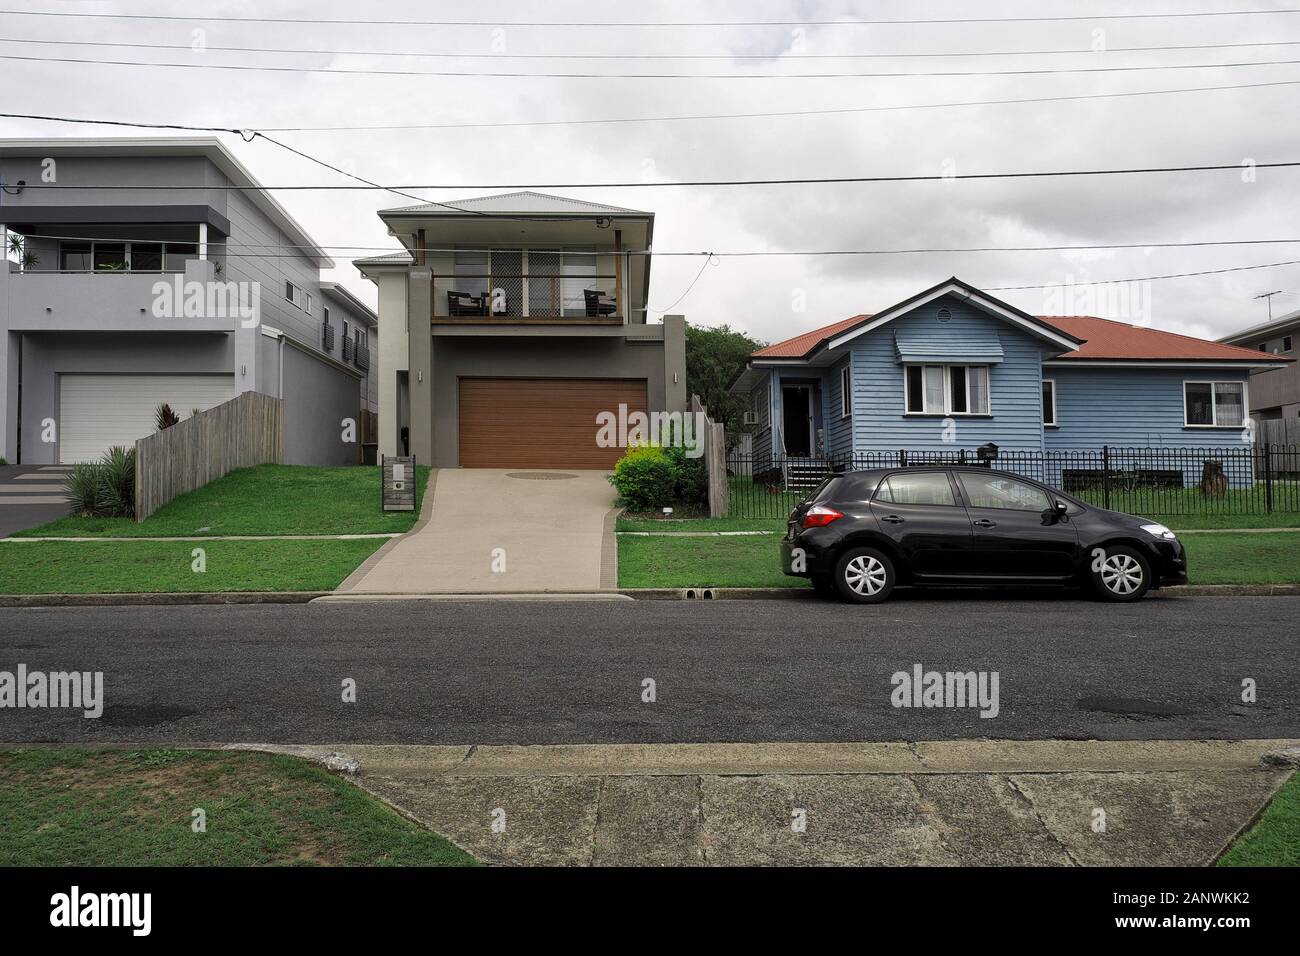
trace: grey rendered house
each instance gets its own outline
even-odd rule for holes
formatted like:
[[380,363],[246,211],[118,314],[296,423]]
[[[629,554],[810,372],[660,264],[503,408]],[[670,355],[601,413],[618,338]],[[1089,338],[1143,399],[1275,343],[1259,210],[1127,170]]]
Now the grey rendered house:
[[[1284,434],[1300,435],[1300,363],[1291,362],[1284,367],[1257,371],[1250,377],[1250,398],[1251,414],[1261,422],[1276,421],[1291,422],[1291,427]],[[1220,342],[1251,349],[1269,356],[1293,359],[1300,355],[1295,348],[1300,341],[1300,311],[1295,311],[1270,322],[1248,328],[1221,338]]]
[[437,467],[609,469],[624,450],[597,442],[597,415],[603,412],[684,412],[686,404],[684,317],[666,315],[662,323],[646,322],[654,214],[631,209],[528,192],[382,210],[379,214],[404,251],[355,261],[356,266],[378,286],[380,346],[377,368],[379,404],[379,451],[386,455],[409,453]]
[[[285,399],[284,461],[295,464],[351,464],[359,460],[367,410],[373,415],[378,400],[370,365],[377,348],[377,317],[345,289],[319,278],[334,263],[217,139],[210,138],[0,140],[0,223],[5,229],[8,260],[0,273],[0,452],[10,463],[39,464],[93,460],[112,445],[128,445],[154,431],[155,408],[165,401],[183,418],[252,390]],[[355,442],[344,442],[344,420],[354,421]]]

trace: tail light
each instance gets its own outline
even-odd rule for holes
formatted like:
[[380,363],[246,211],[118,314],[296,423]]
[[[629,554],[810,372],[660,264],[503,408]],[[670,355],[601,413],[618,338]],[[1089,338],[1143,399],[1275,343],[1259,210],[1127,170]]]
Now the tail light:
[[802,528],[807,529],[825,526],[838,519],[843,517],[842,513],[827,507],[818,505],[810,508],[804,515],[801,522]]

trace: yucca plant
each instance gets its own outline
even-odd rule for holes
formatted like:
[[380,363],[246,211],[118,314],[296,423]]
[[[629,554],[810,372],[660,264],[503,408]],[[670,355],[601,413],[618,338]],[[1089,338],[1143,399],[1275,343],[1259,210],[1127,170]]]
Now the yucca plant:
[[161,403],[156,410],[156,425],[158,431],[162,431],[176,424],[180,421],[179,417],[167,403]]
[[97,463],[78,463],[65,477],[64,495],[76,513],[85,516],[99,515],[101,483],[101,469]]
[[100,499],[101,513],[106,516],[121,517],[134,517],[135,449],[117,446],[108,449],[100,463],[100,476],[101,480]]

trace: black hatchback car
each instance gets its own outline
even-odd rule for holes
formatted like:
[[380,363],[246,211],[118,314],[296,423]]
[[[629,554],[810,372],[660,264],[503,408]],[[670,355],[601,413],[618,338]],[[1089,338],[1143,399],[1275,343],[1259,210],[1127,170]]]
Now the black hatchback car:
[[1183,547],[1171,530],[1151,520],[1098,508],[1037,481],[984,467],[935,466],[850,472],[828,477],[790,515],[787,533],[780,543],[785,574],[810,578],[818,592],[861,604],[886,600],[896,585],[1020,586],[1029,585],[1090,586],[1100,597],[1113,601],[1137,601],[1151,588],[1187,582]]

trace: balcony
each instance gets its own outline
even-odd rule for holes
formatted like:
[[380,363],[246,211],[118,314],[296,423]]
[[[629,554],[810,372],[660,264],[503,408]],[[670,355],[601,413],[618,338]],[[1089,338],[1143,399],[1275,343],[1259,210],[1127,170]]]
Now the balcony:
[[431,321],[442,324],[547,324],[620,325],[626,322],[626,293],[615,274],[559,275],[552,273],[458,273],[453,277],[444,278],[434,275]]
[[[11,271],[1,279],[0,288],[7,297],[9,328],[14,331],[151,332],[162,331],[233,332],[241,317],[226,297],[209,294],[209,288],[217,285],[211,261],[194,259],[187,262],[185,272],[139,272],[108,270],[96,272],[68,272],[48,270]],[[186,285],[197,281],[205,291],[203,306],[186,309]]]

